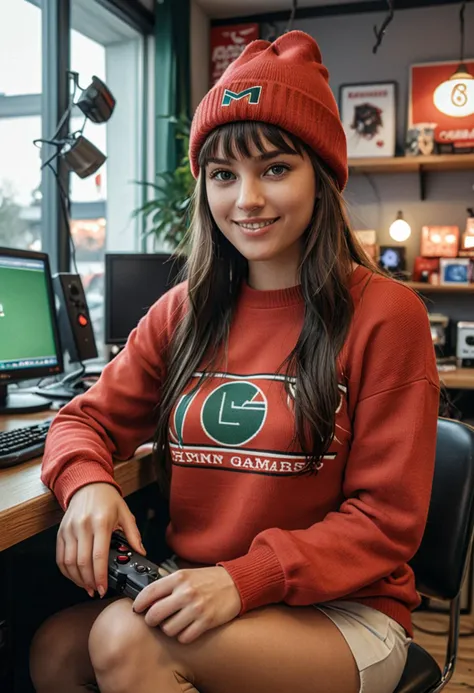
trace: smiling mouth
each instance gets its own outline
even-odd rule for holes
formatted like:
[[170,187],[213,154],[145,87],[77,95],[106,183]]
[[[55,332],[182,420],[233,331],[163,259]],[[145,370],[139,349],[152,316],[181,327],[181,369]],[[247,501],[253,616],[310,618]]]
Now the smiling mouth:
[[266,227],[271,225],[277,221],[280,218],[278,217],[266,221],[250,223],[251,222],[241,222],[235,221],[234,223],[243,228],[250,230],[258,230]]

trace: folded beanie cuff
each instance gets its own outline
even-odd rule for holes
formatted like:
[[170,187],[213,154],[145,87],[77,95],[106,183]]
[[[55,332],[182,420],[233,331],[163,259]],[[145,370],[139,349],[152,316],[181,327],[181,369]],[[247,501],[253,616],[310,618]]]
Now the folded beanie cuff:
[[[344,188],[347,182],[348,173],[346,156],[340,156],[346,147],[345,133],[339,117],[334,113],[319,99],[317,93],[312,94],[290,85],[271,80],[252,80],[246,79],[231,82],[211,89],[198,107],[193,122],[190,141],[190,162],[193,175],[196,179],[199,174],[199,153],[207,137],[211,131],[220,126],[231,122],[247,120],[263,122],[275,125],[297,136],[315,151],[334,173],[340,189]],[[259,98],[257,103],[248,95],[238,98],[227,97],[228,105],[222,105],[229,91],[236,96],[258,87],[265,90],[264,98]]]

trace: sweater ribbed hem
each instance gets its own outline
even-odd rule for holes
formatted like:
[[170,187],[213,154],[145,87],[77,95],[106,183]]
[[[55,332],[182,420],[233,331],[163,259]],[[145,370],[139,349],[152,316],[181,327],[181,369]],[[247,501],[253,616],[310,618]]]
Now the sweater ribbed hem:
[[241,615],[253,609],[269,604],[282,602],[285,592],[285,577],[280,563],[271,549],[264,547],[254,550],[242,557],[232,560],[220,562],[216,565],[224,567],[231,576],[240,594],[241,600]]
[[74,493],[84,486],[93,483],[108,483],[114,486],[121,493],[120,487],[111,475],[98,463],[84,460],[83,463],[77,462],[72,465],[61,473],[54,483],[52,489],[57,499],[63,510],[66,510],[70,500]]
[[[217,565],[224,567],[231,576],[240,594],[241,600],[241,615],[253,609],[270,604],[282,602],[285,594],[285,577],[281,566],[273,551],[263,547],[252,551],[241,558],[217,563]],[[343,600],[360,603],[379,611],[395,621],[403,627],[409,637],[413,639],[413,627],[410,608],[405,604],[391,597],[378,596],[359,598],[354,598],[347,594]]]

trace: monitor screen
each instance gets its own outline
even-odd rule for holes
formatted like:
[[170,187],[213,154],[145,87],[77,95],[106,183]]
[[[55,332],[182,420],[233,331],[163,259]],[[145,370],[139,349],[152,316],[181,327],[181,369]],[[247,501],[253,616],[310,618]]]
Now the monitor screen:
[[105,342],[109,344],[124,345],[130,333],[153,304],[176,283],[178,273],[184,265],[185,259],[169,254],[139,254],[111,253],[105,255]]
[[58,332],[54,296],[48,258],[47,254],[14,249],[0,248],[0,382],[7,383],[59,373],[63,371],[62,354]]

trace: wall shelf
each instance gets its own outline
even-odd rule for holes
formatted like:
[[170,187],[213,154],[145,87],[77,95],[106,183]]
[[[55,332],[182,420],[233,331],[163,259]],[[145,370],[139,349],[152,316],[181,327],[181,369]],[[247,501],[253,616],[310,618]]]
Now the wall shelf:
[[429,172],[470,170],[474,172],[474,154],[455,154],[451,155],[415,156],[390,157],[349,158],[349,175],[365,174],[408,173],[418,173],[420,185],[420,196],[423,201],[426,195],[426,186],[425,175]]
[[421,293],[469,293],[474,294],[474,282],[467,286],[463,285],[436,285],[420,282],[406,281],[405,284],[418,291]]

